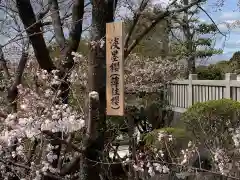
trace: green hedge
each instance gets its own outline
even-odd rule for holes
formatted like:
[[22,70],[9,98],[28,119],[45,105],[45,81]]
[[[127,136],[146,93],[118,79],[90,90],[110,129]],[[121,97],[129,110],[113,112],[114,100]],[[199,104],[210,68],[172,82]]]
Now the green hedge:
[[231,130],[239,127],[240,123],[239,124],[240,116],[240,103],[236,101],[228,99],[223,99],[219,100],[213,100],[205,102],[195,104],[191,107],[182,115],[181,120],[185,123],[187,131],[190,131],[192,134],[199,142],[207,144],[210,146],[219,147],[230,147],[232,144],[231,134]]

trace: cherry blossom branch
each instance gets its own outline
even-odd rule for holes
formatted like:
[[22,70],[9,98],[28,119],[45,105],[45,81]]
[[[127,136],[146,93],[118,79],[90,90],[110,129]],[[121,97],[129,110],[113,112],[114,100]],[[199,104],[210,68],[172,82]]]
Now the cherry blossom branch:
[[202,171],[217,175],[223,176],[226,177],[233,179],[240,180],[240,178],[229,175],[225,175],[221,173],[213,171],[200,168],[198,168],[190,166],[180,164],[176,163],[170,163],[165,161],[161,161],[153,160],[149,162],[161,163],[164,164],[173,165],[179,167],[183,167],[191,169],[197,171]]

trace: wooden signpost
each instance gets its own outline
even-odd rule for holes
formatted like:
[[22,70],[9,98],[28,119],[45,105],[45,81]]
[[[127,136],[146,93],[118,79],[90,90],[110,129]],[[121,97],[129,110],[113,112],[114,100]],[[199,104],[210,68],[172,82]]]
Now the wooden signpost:
[[106,64],[107,78],[106,83],[107,83],[106,87],[107,107],[107,115],[112,116],[124,116],[124,69],[123,65],[124,55],[124,42],[123,23],[121,22],[115,22],[111,23],[107,23],[106,26]]

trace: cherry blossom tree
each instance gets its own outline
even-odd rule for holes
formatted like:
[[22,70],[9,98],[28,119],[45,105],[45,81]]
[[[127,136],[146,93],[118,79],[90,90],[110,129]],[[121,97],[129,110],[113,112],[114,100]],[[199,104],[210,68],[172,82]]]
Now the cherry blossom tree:
[[[10,110],[1,110],[2,129],[1,134],[1,176],[7,179],[72,179],[76,177],[82,179],[96,179],[105,178],[101,162],[105,160],[104,148],[106,144],[105,134],[106,128],[106,116],[105,111],[106,107],[105,56],[105,29],[106,23],[115,21],[115,11],[121,2],[111,0],[105,1],[94,0],[89,2],[78,0],[64,2],[55,0],[49,0],[46,5],[42,1],[16,0],[14,1],[3,1],[1,7],[3,11],[10,11],[13,15],[12,20],[19,24],[19,32],[8,41],[3,48],[12,42],[23,39],[21,46],[21,58],[16,69],[16,73],[12,73],[12,67],[8,65],[3,53],[1,53],[1,66],[4,70],[4,75],[8,80],[5,87],[8,92],[8,104],[10,104]],[[128,82],[134,88],[148,87],[152,84],[148,81],[154,81],[155,89],[170,80],[179,69],[175,62],[159,58],[149,59],[145,62],[137,57],[129,58],[132,51],[141,40],[159,23],[164,19],[200,3],[201,0],[194,1],[186,6],[175,7],[176,1],[172,2],[150,19],[143,31],[134,38],[131,38],[137,24],[145,9],[152,4],[148,0],[143,0],[136,6],[127,6],[133,10],[133,22],[126,36],[124,46],[125,50],[124,54],[126,63],[137,68],[126,74]],[[88,103],[90,111],[78,111],[69,105],[69,97],[71,90],[71,82],[77,79],[81,80],[79,82],[88,95]],[[83,30],[84,13],[86,14],[90,5],[91,26],[89,47],[90,51],[88,58],[76,53],[79,45]],[[45,29],[51,25],[55,41],[61,50],[60,64],[56,65],[54,59],[50,55],[47,43]],[[23,79],[23,70],[34,83],[34,86],[27,84]],[[68,26],[69,22],[71,24],[67,38],[64,32],[64,26]],[[66,11],[60,9],[62,7],[68,7]],[[73,70],[77,67],[84,70]],[[164,166],[164,172],[169,171]],[[50,21],[45,18],[51,17]],[[71,17],[71,22],[67,19]]]

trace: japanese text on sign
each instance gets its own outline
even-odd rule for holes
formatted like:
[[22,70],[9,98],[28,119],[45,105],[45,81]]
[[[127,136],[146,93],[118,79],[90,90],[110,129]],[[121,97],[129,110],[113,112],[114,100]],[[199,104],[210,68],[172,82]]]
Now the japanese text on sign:
[[106,38],[107,64],[107,114],[110,115],[124,115],[124,98],[123,71],[123,48],[122,23],[108,23],[107,26]]

